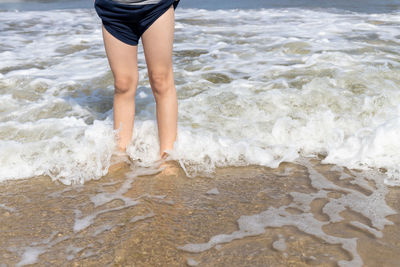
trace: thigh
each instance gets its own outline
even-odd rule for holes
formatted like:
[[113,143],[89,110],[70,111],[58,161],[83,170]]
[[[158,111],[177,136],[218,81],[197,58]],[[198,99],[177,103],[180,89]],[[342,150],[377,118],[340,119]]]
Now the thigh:
[[149,73],[162,73],[169,72],[172,68],[172,54],[174,34],[174,9],[172,5],[166,12],[162,15],[146,30],[142,36],[142,40],[145,56],[146,61]]
[[103,35],[104,43],[108,60],[115,79],[118,78],[132,77],[137,77],[137,46],[129,45],[119,40],[109,33],[103,26]]

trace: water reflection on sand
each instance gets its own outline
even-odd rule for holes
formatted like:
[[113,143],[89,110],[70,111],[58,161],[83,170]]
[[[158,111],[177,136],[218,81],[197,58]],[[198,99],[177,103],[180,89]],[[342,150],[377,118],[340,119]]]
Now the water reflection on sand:
[[254,166],[218,169],[214,178],[187,178],[176,162],[170,162],[166,170],[155,175],[136,168],[133,172],[128,165],[121,165],[99,180],[88,182],[84,185],[66,186],[44,177],[26,180],[8,181],[0,184],[0,256],[4,264],[21,266],[25,264],[35,263],[42,266],[90,266],[94,265],[109,266],[240,266],[334,266],[338,264],[345,266],[396,266],[400,258],[400,215],[400,188],[391,188],[377,182],[384,179],[369,179],[369,175],[380,175],[349,170],[332,165],[322,165],[316,160],[302,160],[299,164],[285,163],[276,169]]

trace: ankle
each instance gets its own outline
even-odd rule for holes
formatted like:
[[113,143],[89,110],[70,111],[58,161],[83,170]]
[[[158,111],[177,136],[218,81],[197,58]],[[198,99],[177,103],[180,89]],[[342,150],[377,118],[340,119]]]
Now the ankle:
[[161,153],[160,157],[163,161],[164,160],[170,155],[168,153],[164,152],[162,153]]

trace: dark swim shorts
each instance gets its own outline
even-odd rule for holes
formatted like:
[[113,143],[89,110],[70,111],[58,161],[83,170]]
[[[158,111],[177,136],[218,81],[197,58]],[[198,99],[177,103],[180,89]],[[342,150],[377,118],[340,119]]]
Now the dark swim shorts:
[[163,14],[173,5],[174,9],[177,7],[179,1],[173,0],[163,0],[156,4],[134,5],[126,4],[122,4],[112,0],[95,0],[95,10],[101,19],[104,26],[107,31],[116,38],[125,43],[131,45],[137,45],[140,38],[145,31]]

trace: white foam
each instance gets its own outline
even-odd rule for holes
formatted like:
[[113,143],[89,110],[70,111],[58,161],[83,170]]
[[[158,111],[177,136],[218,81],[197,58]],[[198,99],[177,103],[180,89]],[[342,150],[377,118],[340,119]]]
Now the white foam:
[[187,258],[187,262],[188,266],[198,266],[199,264],[197,261],[191,258]]
[[4,204],[0,204],[0,208],[4,209],[11,212],[15,212],[17,210],[15,208],[9,207],[8,206]]
[[129,222],[135,223],[135,222],[143,220],[149,218],[153,217],[156,215],[152,212],[149,213],[144,215],[141,215],[135,216],[129,220],[131,221]]
[[66,253],[68,254],[66,258],[68,258],[66,259],[70,261],[72,260],[76,257],[77,253],[78,253],[84,249],[85,248],[75,247],[72,245],[68,245],[68,247],[66,249]]
[[206,194],[211,195],[218,195],[219,193],[218,189],[217,188],[213,188],[209,190],[206,192]]
[[285,240],[282,236],[279,236],[279,239],[273,242],[272,245],[272,246],[275,250],[280,251],[282,252],[286,250],[287,248]]
[[[302,160],[301,164],[307,168],[311,181],[311,185],[318,190],[316,193],[309,193],[291,192],[290,194],[293,198],[292,202],[277,208],[271,207],[261,213],[247,216],[242,215],[238,220],[238,230],[228,234],[220,234],[212,236],[208,242],[186,244],[182,246],[178,246],[179,249],[190,252],[202,252],[207,250],[218,244],[230,242],[234,240],[265,233],[265,228],[273,228],[287,226],[293,226],[305,233],[316,237],[325,241],[330,244],[338,244],[352,256],[351,261],[338,261],[339,266],[362,266],[363,262],[357,251],[357,238],[343,238],[328,234],[323,231],[323,227],[331,223],[340,222],[344,220],[339,214],[347,208],[361,214],[371,222],[372,227],[360,221],[352,221],[351,225],[372,234],[378,238],[383,236],[382,231],[385,226],[394,224],[389,220],[386,217],[397,213],[387,205],[385,201],[385,197],[387,193],[387,188],[383,183],[383,179],[376,179],[376,189],[370,194],[365,194],[353,189],[339,187],[327,179],[315,169],[312,166],[309,162]],[[312,201],[320,198],[324,198],[328,199],[322,210],[324,214],[329,215],[330,221],[321,221],[315,218],[310,209],[310,205]],[[376,174],[362,174],[352,173],[353,183],[362,187],[366,185],[365,180],[372,180]],[[286,246],[281,236],[280,239],[273,243],[273,247],[278,250],[283,250]],[[328,193],[337,190],[339,193],[345,191],[345,194],[338,198],[329,198]],[[304,212],[300,214],[292,214],[287,211],[286,208],[295,208],[300,209]]]
[[[324,162],[360,169],[386,168],[386,184],[400,185],[400,157],[397,152],[400,147],[399,135],[400,121],[399,63],[396,56],[399,52],[398,30],[398,12],[381,15],[305,9],[218,10],[180,9],[176,16],[176,31],[174,49],[174,67],[179,99],[179,119],[178,138],[171,156],[178,161],[189,176],[204,175],[212,176],[217,166],[239,166],[253,164],[276,167],[283,161],[294,161],[301,156],[314,156],[321,153],[327,156]],[[104,51],[101,33],[100,21],[93,10],[59,10],[61,11],[3,12],[0,21],[0,42],[2,46],[0,68],[0,180],[25,178],[46,174],[67,184],[78,183],[99,178],[107,172],[114,144],[112,126],[112,81]],[[142,47],[139,47],[139,86],[134,136],[128,152],[132,159],[143,166],[153,165],[159,154],[158,134],[155,119],[155,104],[148,84]]]
[[[167,196],[163,195],[152,195],[145,193],[137,197],[133,198],[125,196],[123,195],[132,187],[135,177],[142,175],[147,175],[156,173],[160,170],[142,168],[135,166],[130,166],[134,169],[130,172],[126,173],[126,177],[117,190],[113,192],[108,192],[103,188],[115,182],[103,184],[97,191],[95,195],[90,196],[90,201],[94,204],[95,210],[88,214],[83,215],[82,211],[78,209],[74,209],[75,219],[73,229],[75,233],[82,231],[95,223],[95,219],[100,215],[115,211],[123,210],[137,205],[141,203],[140,199],[145,198],[151,198],[159,200],[162,200]],[[148,213],[150,214],[136,216],[130,220],[133,222],[154,216],[153,212]],[[115,200],[121,200],[123,203],[115,207],[109,208],[104,208],[103,206]],[[93,235],[96,235],[108,229],[108,226],[105,229],[101,228],[96,230]]]
[[49,237],[42,240],[36,242],[32,242],[29,246],[19,247],[20,248],[9,247],[8,250],[13,252],[17,252],[21,256],[21,260],[15,266],[22,266],[30,264],[38,263],[38,257],[48,251],[52,247],[61,242],[69,238],[68,236],[61,236],[57,237],[58,232],[53,232]]
[[375,236],[377,238],[381,238],[383,237],[383,233],[373,228],[361,223],[357,221],[354,221],[350,222],[351,225],[362,230],[365,230],[369,232]]
[[91,235],[93,236],[96,236],[106,231],[107,231],[111,230],[114,226],[109,224],[106,224],[102,225],[96,228],[95,232]]
[[39,255],[44,253],[46,249],[42,247],[25,247],[25,250],[22,256],[21,261],[16,264],[17,267],[36,263]]
[[138,202],[128,197],[123,196],[123,194],[127,192],[131,187],[131,185],[133,181],[133,177],[132,176],[130,177],[124,181],[120,188],[116,191],[111,193],[106,192],[104,193],[99,193],[95,195],[90,197],[90,200],[94,203],[95,207],[102,205],[103,205],[117,199],[123,201],[125,206],[126,205],[136,205]]
[[82,215],[81,211],[77,209],[75,211],[75,220],[73,228],[74,232],[79,232],[93,224],[96,217],[102,214],[114,211],[122,210],[136,205],[141,202],[128,197],[123,196],[131,186],[134,177],[128,177],[117,191],[113,193],[100,193],[90,197],[91,201],[95,204],[95,207],[108,203],[114,200],[121,200],[124,202],[122,205],[112,208],[98,209],[91,213],[87,215]]

